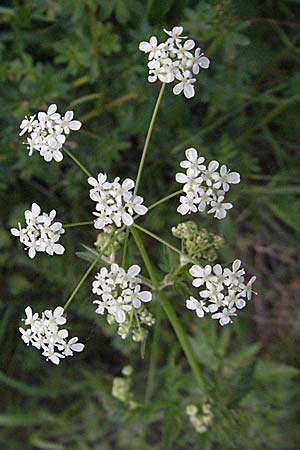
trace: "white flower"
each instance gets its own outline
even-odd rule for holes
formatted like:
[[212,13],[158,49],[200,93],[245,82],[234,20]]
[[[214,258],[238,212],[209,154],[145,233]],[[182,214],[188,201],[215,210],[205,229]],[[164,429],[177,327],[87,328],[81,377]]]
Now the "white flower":
[[221,195],[215,200],[212,200],[211,203],[212,208],[208,211],[208,214],[214,213],[214,217],[221,219],[225,218],[227,213],[227,210],[232,208],[233,206],[230,202],[224,203],[223,201],[225,196]]
[[61,359],[63,359],[67,356],[72,356],[74,351],[79,352],[83,351],[84,345],[78,342],[78,338],[74,337],[67,341],[68,335],[68,330],[59,328],[66,323],[66,319],[64,316],[64,309],[60,306],[53,311],[51,310],[47,310],[42,313],[40,318],[38,313],[33,313],[31,307],[29,306],[25,309],[26,319],[24,319],[25,325],[29,326],[26,330],[20,327],[19,329],[22,339],[26,345],[30,344],[37,349],[42,351],[42,355],[46,357],[46,359],[57,365],[59,364]]
[[157,38],[156,36],[152,36],[149,41],[149,42],[144,41],[139,44],[139,50],[140,50],[146,53],[149,53],[149,57],[150,61],[151,59],[159,57],[161,55],[162,49],[161,43],[159,46],[158,43]]
[[199,287],[208,282],[209,282],[216,279],[212,275],[212,267],[209,265],[207,265],[203,268],[198,265],[193,265],[190,269],[189,271],[191,275],[195,278],[192,283],[194,287]]
[[58,121],[58,126],[56,126],[56,130],[60,132],[64,132],[67,136],[70,132],[70,130],[74,131],[78,131],[81,127],[82,123],[81,122],[77,120],[73,120],[74,115],[74,111],[67,111],[64,116],[60,119]]
[[230,184],[238,184],[240,181],[240,177],[239,173],[235,172],[232,172],[228,169],[227,169],[226,165],[222,165],[220,169],[220,173],[214,173],[212,177],[214,180],[214,187],[218,189],[223,188],[221,189],[225,192],[229,191],[230,187]]
[[181,205],[177,207],[177,212],[178,212],[183,215],[192,213],[193,212],[197,212],[198,209],[196,205],[200,202],[199,198],[195,197],[193,193],[191,192],[187,192],[186,196],[181,196],[180,199]]
[[208,58],[204,56],[203,52],[202,54],[200,47],[195,50],[195,55],[188,58],[185,62],[185,63],[188,68],[192,68],[192,70],[195,75],[199,74],[200,68],[206,69],[209,68],[210,62]]
[[115,321],[120,324],[124,323],[133,308],[137,309],[141,308],[142,304],[152,301],[152,293],[148,291],[141,291],[140,279],[136,276],[140,273],[141,268],[137,265],[133,265],[126,271],[115,263],[111,265],[110,270],[103,268],[100,271],[96,276],[92,286],[93,293],[97,294],[102,299],[92,301],[99,306],[97,306],[96,313],[102,315],[107,313],[113,316]]
[[89,176],[88,183],[93,187],[90,191],[90,197],[96,204],[96,209],[93,213],[97,218],[95,219],[94,224],[95,228],[103,230],[109,225],[113,224],[117,227],[121,227],[122,225],[131,226],[133,223],[133,219],[134,213],[141,215],[145,215],[148,210],[143,204],[143,198],[140,196],[133,195],[132,191],[135,185],[134,180],[127,178],[121,184],[118,176],[112,183],[107,181],[107,175],[105,174],[99,173],[97,179]]
[[212,315],[212,319],[216,319],[219,320],[220,325],[223,326],[232,322],[231,316],[237,316],[235,308],[229,308],[225,307],[222,311],[223,312],[216,313]]
[[149,72],[148,77],[148,81],[153,83],[158,80],[163,83],[171,83],[177,80],[173,90],[174,95],[184,94],[187,99],[193,97],[195,93],[194,88],[195,78],[192,78],[192,74],[199,74],[199,68],[209,68],[209,60],[201,51],[201,49],[197,48],[194,55],[191,51],[195,48],[195,42],[191,39],[187,39],[184,43],[181,41],[187,37],[182,35],[183,31],[183,27],[179,26],[175,26],[172,30],[164,30],[168,37],[165,42],[159,43],[156,36],[152,36],[149,41],[142,41],[139,45],[139,49],[148,55],[148,66]]
[[224,268],[219,264],[212,266],[208,264],[204,267],[197,265],[193,265],[189,271],[193,278],[192,285],[197,288],[202,288],[199,292],[200,301],[191,296],[186,302],[187,309],[195,310],[198,317],[203,317],[205,312],[211,313],[213,319],[218,319],[220,324],[223,326],[232,322],[231,316],[236,316],[236,308],[243,309],[246,305],[245,297],[250,301],[252,290],[252,286],[256,278],[253,276],[245,286],[244,281],[245,270],[241,266],[241,260],[235,260],[232,265],[232,269]]
[[18,228],[12,228],[11,231],[12,235],[19,237],[20,242],[24,245],[26,251],[28,249],[28,255],[31,259],[35,257],[36,252],[46,252],[50,255],[56,254],[63,255],[65,248],[57,242],[64,231],[60,222],[51,223],[56,215],[56,211],[52,210],[49,214],[41,213],[41,209],[39,205],[35,203],[33,203],[30,210],[25,211],[26,228],[22,228],[20,223],[18,224]]
[[203,172],[206,168],[204,164],[203,166],[203,163],[206,159],[203,157],[198,157],[198,153],[196,149],[194,148],[190,148],[185,151],[185,153],[187,160],[181,162],[180,165],[183,168],[188,169],[192,169],[195,173],[196,177],[202,170]]
[[20,127],[22,131],[19,134],[19,136],[21,136],[26,133],[31,133],[34,129],[38,123],[38,121],[34,118],[37,116],[33,115],[29,117],[31,118],[29,120],[27,116],[22,120]]
[[205,301],[201,300],[199,301],[195,299],[195,298],[191,296],[186,302],[186,305],[187,309],[194,310],[197,316],[200,318],[204,317],[205,312],[209,312],[209,310],[206,306],[206,305]]
[[192,40],[190,39],[186,41],[185,40],[184,45],[179,44],[178,47],[177,54],[177,58],[181,59],[182,58],[192,58],[193,56],[191,52],[189,51],[192,50],[195,46],[195,42]]
[[38,112],[37,117],[33,114],[28,120],[27,116],[22,121],[20,126],[21,130],[20,135],[21,136],[28,132],[29,135],[25,143],[29,152],[30,157],[34,151],[38,151],[47,163],[53,160],[60,162],[63,158],[62,147],[70,130],[74,131],[79,130],[81,126],[81,122],[77,120],[73,120],[74,115],[73,111],[67,111],[63,118],[57,111],[57,107],[55,104],[51,104],[48,108],[47,112]]
[[183,91],[185,97],[189,99],[190,98],[192,98],[195,94],[194,88],[193,84],[194,84],[196,80],[195,78],[191,78],[191,73],[188,71],[184,71],[183,74],[179,73],[178,73],[176,77],[179,82],[179,83],[175,85],[173,89],[173,94],[178,95]]
[[181,36],[181,35],[183,32],[183,27],[181,26],[176,26],[172,28],[172,30],[167,31],[169,30],[164,29],[164,31],[167,35],[171,37],[171,39],[177,43],[177,44],[181,42],[181,40],[186,38],[185,36]]

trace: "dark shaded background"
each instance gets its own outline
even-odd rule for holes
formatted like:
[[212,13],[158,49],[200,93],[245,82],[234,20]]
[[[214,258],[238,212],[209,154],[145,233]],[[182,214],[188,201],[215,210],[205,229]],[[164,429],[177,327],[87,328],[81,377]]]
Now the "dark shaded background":
[[[0,447],[4,450],[104,450],[108,449],[133,450],[199,450],[299,450],[300,440],[297,418],[299,411],[299,245],[300,211],[299,191],[300,14],[299,1],[255,1],[123,0],[1,1],[0,12],[1,145],[0,156],[0,263],[1,267],[0,308],[1,369],[0,374]],[[9,232],[34,200],[47,211],[55,207],[62,222],[90,220],[92,208],[85,177],[66,156],[62,164],[47,164],[37,154],[29,158],[17,132],[22,116],[46,108],[49,103],[57,103],[61,112],[72,108],[84,127],[68,140],[69,146],[94,174],[106,170],[111,176],[135,177],[141,149],[159,87],[147,83],[146,57],[136,49],[139,42],[155,34],[164,40],[162,28],[182,24],[190,37],[195,39],[212,61],[211,68],[198,77],[195,97],[188,101],[166,89],[141,186],[141,193],[149,204],[177,188],[174,177],[185,148],[194,146],[209,159],[216,158],[241,173],[242,183],[229,193],[235,207],[224,221],[218,222],[205,216],[197,217],[198,224],[224,236],[226,244],[219,260],[226,264],[237,256],[246,263],[247,271],[258,276],[256,287],[259,294],[232,326],[222,329],[208,319],[200,322],[185,311],[183,293],[173,290],[171,294],[186,329],[190,332],[195,351],[214,393],[214,423],[207,433],[198,435],[189,424],[184,412],[186,403],[201,403],[201,398],[171,329],[163,316],[157,335],[158,348],[154,392],[151,402],[143,404],[151,344],[150,338],[143,361],[137,344],[121,341],[99,316],[95,316],[88,282],[80,291],[68,314],[73,333],[86,342],[86,351],[56,367],[45,362],[37,351],[25,347],[18,334],[18,324],[28,303],[37,311],[63,304],[88,264],[73,254],[82,250],[81,243],[92,245],[97,235],[93,228],[70,229],[63,240],[67,250],[63,257],[49,257],[41,253],[32,262]],[[140,405],[133,413],[111,396],[111,381],[128,362],[135,368],[133,392]],[[180,221],[174,200],[147,215],[142,223],[175,244],[169,229]],[[154,260],[159,262],[167,256],[149,240]],[[136,261],[136,250],[131,247],[130,260]]]

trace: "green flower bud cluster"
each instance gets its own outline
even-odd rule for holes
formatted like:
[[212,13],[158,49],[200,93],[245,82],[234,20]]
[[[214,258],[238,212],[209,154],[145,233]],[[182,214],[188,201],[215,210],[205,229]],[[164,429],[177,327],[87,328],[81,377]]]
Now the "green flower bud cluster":
[[[155,324],[155,319],[152,313],[149,312],[147,308],[142,305],[139,309],[132,311],[132,314],[128,315],[125,322],[119,325],[117,333],[122,339],[126,339],[130,334],[133,341],[138,342],[142,342],[147,338],[148,334],[148,328]],[[116,322],[113,315],[107,315],[107,322],[111,325]]]
[[[192,259],[197,260],[207,260],[212,262],[217,259],[217,252],[222,246],[224,242],[222,237],[209,232],[205,229],[198,229],[198,225],[192,221],[188,221],[179,224],[175,227],[172,228],[172,233],[174,237],[181,239],[181,246],[182,252]],[[188,262],[185,258],[181,258],[182,266]]]
[[136,402],[133,399],[133,395],[130,391],[131,386],[132,382],[132,378],[133,368],[130,366],[125,366],[122,371],[123,377],[116,377],[113,379],[112,390],[112,395],[127,406],[131,410],[136,408],[137,406]]
[[202,407],[202,414],[199,414],[199,410],[197,406],[191,404],[186,407],[186,412],[193,427],[198,433],[202,433],[206,432],[208,428],[211,424],[213,420],[213,414],[211,409],[211,405],[208,403],[204,403]]
[[[108,257],[112,263],[115,259],[115,254],[124,240],[125,232],[119,232],[113,242],[110,242],[112,239],[117,228],[112,225],[106,226],[104,231],[102,231],[98,234],[96,242],[94,244],[99,252],[102,252],[104,256]],[[104,247],[105,249],[103,253]]]

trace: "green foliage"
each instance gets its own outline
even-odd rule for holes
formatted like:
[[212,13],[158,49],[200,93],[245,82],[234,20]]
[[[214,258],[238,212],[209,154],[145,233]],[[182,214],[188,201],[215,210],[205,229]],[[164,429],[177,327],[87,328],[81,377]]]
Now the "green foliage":
[[[254,1],[141,0],[35,0],[13,1],[3,0],[0,9],[0,119],[2,123],[0,141],[0,267],[1,271],[0,298],[1,387],[0,446],[2,450],[180,450],[299,450],[300,437],[297,418],[299,412],[299,311],[299,241],[300,220],[299,179],[300,151],[299,104],[300,100],[299,51],[300,40],[299,3],[281,0],[275,3]],[[63,304],[88,264],[97,233],[89,227],[68,229],[64,241],[67,251],[63,257],[51,258],[42,254],[30,261],[8,230],[21,219],[23,211],[35,200],[48,212],[54,207],[63,223],[91,220],[92,205],[88,198],[86,179],[66,157],[62,164],[47,164],[36,155],[29,157],[17,134],[21,118],[56,101],[60,110],[73,109],[85,126],[68,141],[72,150],[92,172],[107,171],[113,176],[135,176],[142,146],[158,88],[148,83],[144,57],[137,49],[139,42],[176,24],[182,24],[213,61],[210,70],[202,73],[197,82],[197,94],[190,102],[166,89],[150,148],[140,190],[148,205],[176,189],[174,178],[185,148],[194,146],[208,159],[217,158],[242,174],[242,183],[230,195],[235,204],[230,217],[218,224],[205,216],[195,219],[199,228],[224,237],[223,262],[246,255],[251,270],[258,275],[258,296],[231,328],[221,329],[210,319],[197,320],[185,310],[187,269],[179,269],[179,256],[153,245],[147,238],[150,253],[160,270],[160,278],[180,272],[181,280],[170,288],[172,277],[163,279],[190,338],[197,359],[203,369],[210,393],[209,400],[197,387],[173,334],[158,304],[154,305],[156,324],[146,343],[144,360],[137,343],[120,339],[106,322],[95,316],[88,282],[80,291],[68,314],[73,331],[87,344],[85,353],[56,368],[45,362],[36,351],[22,345],[17,330],[24,308],[30,303],[36,311]],[[145,219],[149,228],[176,245],[170,229],[181,221],[176,212],[176,198],[149,213]],[[113,380],[128,363],[134,367],[132,392],[139,407],[131,411],[111,394]],[[200,407],[207,399],[212,405],[214,420],[206,433],[197,434],[185,414],[186,405],[193,403]],[[137,252],[133,245],[129,252],[129,262],[137,261]]]

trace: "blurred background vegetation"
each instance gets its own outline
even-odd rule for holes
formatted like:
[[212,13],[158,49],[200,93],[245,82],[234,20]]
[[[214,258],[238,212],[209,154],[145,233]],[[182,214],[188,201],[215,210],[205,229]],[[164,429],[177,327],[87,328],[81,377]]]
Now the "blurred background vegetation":
[[[300,26],[300,0],[233,0],[207,1],[185,0],[2,0],[0,8],[0,96],[1,139],[0,150],[0,263],[1,267],[0,308],[1,367],[0,374],[0,449],[5,450],[149,450],[263,450],[300,450],[300,433],[297,422],[300,406],[299,386],[300,290],[299,274],[300,186],[299,182]],[[69,229],[63,240],[67,250],[63,257],[50,257],[41,253],[32,262],[9,232],[34,200],[47,211],[55,207],[62,222],[90,220],[92,208],[85,177],[66,156],[62,164],[47,164],[36,154],[29,158],[18,134],[19,124],[24,115],[40,110],[55,102],[61,112],[71,108],[83,123],[83,129],[68,140],[69,146],[94,174],[107,170],[111,176],[135,176],[145,134],[159,87],[148,84],[145,55],[137,50],[138,43],[154,34],[163,39],[162,28],[182,24],[188,35],[197,41],[212,61],[211,68],[198,78],[195,97],[188,101],[166,89],[141,186],[141,193],[149,204],[177,188],[174,177],[185,148],[194,146],[209,159],[216,158],[242,174],[242,183],[229,193],[236,206],[224,221],[218,222],[205,216],[197,217],[198,224],[224,236],[226,243],[219,260],[225,264],[237,257],[245,262],[248,273],[258,275],[256,289],[259,293],[231,326],[222,329],[210,319],[199,321],[184,309],[185,294],[174,287],[171,295],[213,393],[214,421],[206,433],[196,434],[184,412],[188,402],[201,406],[201,396],[166,318],[156,310],[161,319],[147,342],[145,358],[141,359],[139,345],[115,336],[102,318],[94,314],[89,282],[82,288],[68,313],[72,330],[86,345],[86,352],[55,367],[45,361],[35,349],[24,347],[17,330],[25,307],[29,304],[37,311],[63,304],[88,264],[74,254],[82,250],[81,242],[92,246],[98,234],[91,228]],[[176,199],[148,214],[142,223],[178,246],[169,230],[181,220],[176,213]],[[132,392],[139,405],[133,412],[111,395],[112,380],[128,363],[134,367]],[[162,274],[168,271],[170,256],[147,241]],[[150,402],[144,402],[150,356],[156,367]],[[128,256],[137,262],[134,246]]]

